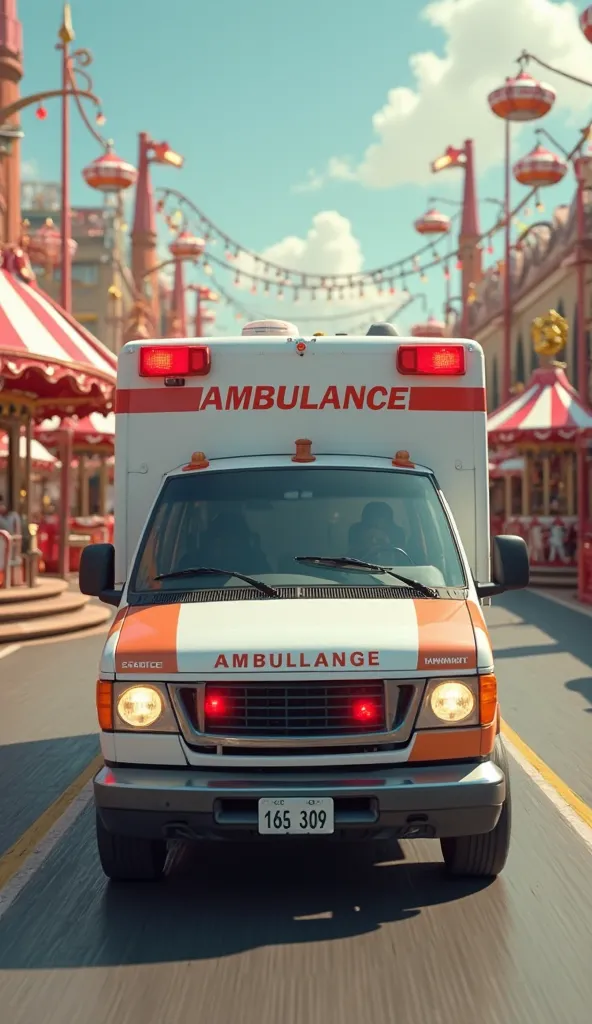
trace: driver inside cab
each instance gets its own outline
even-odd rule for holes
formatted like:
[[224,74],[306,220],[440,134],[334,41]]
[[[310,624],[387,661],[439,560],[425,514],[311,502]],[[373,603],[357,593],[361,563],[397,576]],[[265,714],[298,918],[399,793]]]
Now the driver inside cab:
[[405,534],[401,527],[395,523],[391,507],[385,502],[370,502],[364,507],[360,522],[353,524],[349,532],[349,544],[351,556],[373,563],[392,562],[397,552],[404,552]]

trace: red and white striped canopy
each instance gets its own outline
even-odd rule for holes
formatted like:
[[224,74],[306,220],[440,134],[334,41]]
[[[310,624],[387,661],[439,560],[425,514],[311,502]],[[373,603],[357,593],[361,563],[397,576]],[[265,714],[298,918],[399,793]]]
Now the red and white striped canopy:
[[57,416],[42,422],[35,432],[36,438],[44,444],[54,447],[59,443],[59,430],[64,427],[70,428],[73,433],[73,448],[77,450],[85,450],[90,453],[101,446],[107,446],[113,449],[115,438],[115,415],[111,413],[105,416],[98,413],[92,413],[87,416],[76,420],[68,418],[62,421]]
[[587,407],[568,380],[563,369],[556,367],[536,369],[524,392],[506,403],[488,416],[488,437],[493,444],[510,444],[520,441],[571,441],[579,434],[592,431],[592,410]]
[[4,378],[6,390],[14,389],[34,395],[48,415],[64,411],[64,400],[72,399],[72,410],[84,415],[97,409],[109,410],[112,403],[116,374],[116,357],[91,334],[69,316],[32,281],[26,280],[26,271],[9,250],[2,253],[0,275],[0,376]]
[[[57,459],[38,441],[32,438],[31,445],[31,464],[35,470],[50,469],[57,465]],[[6,467],[9,451],[8,435],[3,431],[0,435],[0,470]],[[25,460],[26,454],[26,438],[21,434],[20,441],[20,457]]]

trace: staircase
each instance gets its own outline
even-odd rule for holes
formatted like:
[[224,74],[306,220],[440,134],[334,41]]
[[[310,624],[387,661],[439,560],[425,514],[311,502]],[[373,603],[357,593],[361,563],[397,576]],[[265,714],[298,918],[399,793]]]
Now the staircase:
[[567,566],[563,567],[537,566],[530,566],[530,586],[538,588],[543,587],[551,588],[577,590],[578,572],[577,567]]
[[112,618],[112,609],[106,606],[94,604],[76,589],[70,589],[68,582],[62,579],[42,577],[33,588],[17,587],[0,591],[0,643],[20,642],[90,629],[107,623]]

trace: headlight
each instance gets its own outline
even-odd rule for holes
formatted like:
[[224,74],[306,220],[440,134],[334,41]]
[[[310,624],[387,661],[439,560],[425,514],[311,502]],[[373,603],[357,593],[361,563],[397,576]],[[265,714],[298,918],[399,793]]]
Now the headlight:
[[136,728],[145,728],[154,724],[162,714],[163,708],[163,701],[159,692],[154,688],[147,686],[133,686],[123,692],[118,701],[117,711],[120,718],[126,725]]
[[436,686],[430,696],[430,706],[433,713],[440,720],[453,723],[461,722],[470,716],[475,707],[475,699],[474,695],[469,687],[459,681],[446,681]]

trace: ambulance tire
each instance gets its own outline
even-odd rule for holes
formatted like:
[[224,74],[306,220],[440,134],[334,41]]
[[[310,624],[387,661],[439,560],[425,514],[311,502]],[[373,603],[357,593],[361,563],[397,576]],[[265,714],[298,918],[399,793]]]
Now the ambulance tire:
[[479,878],[495,878],[504,868],[509,852],[511,829],[511,800],[509,766],[507,754],[501,736],[497,736],[492,757],[493,762],[503,771],[506,781],[506,796],[498,822],[493,830],[484,834],[451,838],[441,838],[440,843],[447,872],[452,875]]
[[104,874],[111,880],[117,882],[156,881],[162,877],[167,856],[167,841],[145,839],[109,833],[104,827],[98,814],[96,818],[96,832],[99,857]]

